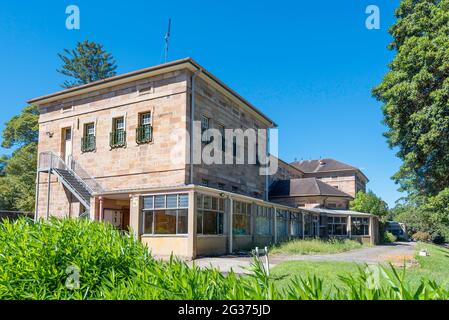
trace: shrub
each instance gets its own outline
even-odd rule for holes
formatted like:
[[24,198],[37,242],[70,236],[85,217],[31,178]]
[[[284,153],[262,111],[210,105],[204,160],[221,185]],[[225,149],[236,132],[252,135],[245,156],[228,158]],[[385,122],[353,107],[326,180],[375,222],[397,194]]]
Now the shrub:
[[293,240],[282,243],[271,248],[271,253],[276,254],[303,254],[326,253],[336,253],[343,252],[355,249],[362,247],[362,244],[356,241],[347,239],[342,240],[336,239],[325,240],[317,239],[302,239],[300,240]]
[[[215,269],[201,269],[194,265],[190,267],[186,263],[174,258],[167,262],[157,261],[150,256],[146,247],[129,235],[123,235],[106,224],[79,220],[52,220],[35,224],[30,220],[21,219],[15,222],[5,221],[0,226],[0,300],[47,299],[104,299],[141,300],[157,299],[170,300],[260,300],[283,299],[336,299],[340,300],[355,299],[449,299],[449,290],[434,282],[423,279],[418,289],[410,289],[404,279],[405,271],[398,273],[392,266],[390,270],[380,266],[374,271],[372,266],[360,267],[357,274],[342,279],[345,287],[339,288],[335,287],[330,291],[324,292],[321,279],[316,277],[302,278],[297,277],[286,289],[278,289],[275,285],[276,279],[269,277],[262,264],[255,259],[252,264],[252,275],[239,277],[232,272],[225,276]],[[78,281],[66,283],[75,267],[79,272],[79,286],[74,285]]]
[[382,242],[385,243],[393,243],[397,241],[397,237],[391,233],[389,232],[385,232],[384,231],[383,236]]
[[427,242],[431,242],[432,241],[432,237],[429,232],[418,231],[412,235],[412,239],[415,241]]

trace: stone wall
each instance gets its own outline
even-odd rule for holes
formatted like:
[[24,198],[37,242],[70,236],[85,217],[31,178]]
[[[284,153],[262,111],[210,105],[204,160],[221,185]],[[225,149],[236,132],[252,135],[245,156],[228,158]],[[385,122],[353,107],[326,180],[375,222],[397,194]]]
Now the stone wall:
[[277,159],[273,156],[270,157],[275,161],[278,161],[278,169],[275,175],[270,176],[270,185],[274,182],[276,181],[283,180],[298,179],[303,177],[304,173],[284,161],[280,159]]
[[338,209],[347,210],[349,207],[350,198],[338,197],[314,196],[306,196],[302,197],[279,197],[271,198],[270,201],[281,204],[293,207],[305,208],[309,208],[326,207],[330,209]]
[[[72,151],[74,159],[93,177],[100,183],[105,190],[120,190],[134,188],[146,188],[166,186],[177,186],[186,184],[186,169],[187,135],[186,131],[187,71],[177,71],[142,80],[79,96],[74,100],[64,100],[40,107],[39,134],[39,152],[52,151],[63,158],[63,128],[72,128]],[[69,210],[72,215],[70,194],[65,191],[61,184],[55,180],[52,184],[51,209],[53,215],[66,215]],[[136,132],[139,114],[143,112],[152,112],[153,140],[150,144],[137,145]],[[126,134],[126,147],[111,149],[109,141],[110,134],[113,129],[113,118],[124,117]],[[81,152],[81,141],[87,123],[95,123],[96,150],[92,152]],[[42,174],[40,193],[39,202],[39,215],[45,215],[46,201],[46,176]]]
[[[251,128],[267,129],[267,125],[263,123],[260,119],[249,112],[244,110],[219,91],[201,79],[197,79],[196,86],[196,97],[195,120],[200,121],[203,115],[209,119],[209,127],[219,129],[221,125],[226,129],[240,129],[244,130]],[[204,180],[208,181],[208,186],[247,195],[258,198],[264,198],[266,180],[264,175],[260,175],[260,166],[256,164],[247,164],[247,159],[244,164],[225,164],[221,165],[215,164],[209,165],[203,164],[194,166],[194,184],[203,184]],[[245,142],[245,158],[248,153],[248,146]]]
[[354,172],[349,172],[342,171],[338,172],[326,172],[320,173],[322,172],[312,173],[306,173],[304,177],[315,177],[328,184],[354,197],[356,192],[356,177]]

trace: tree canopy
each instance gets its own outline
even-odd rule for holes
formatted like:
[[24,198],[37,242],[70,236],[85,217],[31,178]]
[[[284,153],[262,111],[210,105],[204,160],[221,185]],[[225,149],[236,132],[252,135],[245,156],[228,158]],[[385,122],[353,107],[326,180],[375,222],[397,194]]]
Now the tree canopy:
[[62,86],[64,88],[70,88],[96,81],[111,77],[116,75],[116,62],[111,53],[106,52],[103,48],[103,45],[86,40],[82,42],[78,42],[75,49],[69,50],[64,48],[64,53],[57,54],[64,64],[57,72],[76,80],[69,80],[64,82]]
[[27,106],[22,110],[21,114],[13,117],[7,122],[2,135],[2,147],[4,148],[21,147],[28,144],[38,141],[38,118],[39,114],[37,108],[33,106]]
[[373,214],[381,218],[386,216],[389,211],[387,203],[371,191],[367,192],[359,191],[356,196],[354,200],[350,202],[350,209],[355,211]]
[[3,137],[2,146],[6,148],[16,148],[10,157],[2,156],[0,159],[0,209],[7,210],[19,210],[31,212],[34,208],[36,168],[37,162],[38,120],[38,108],[33,106],[28,106],[23,109],[20,115],[15,116],[8,121],[3,132]]
[[449,0],[402,0],[396,12],[397,21],[389,30],[394,39],[388,48],[397,52],[384,79],[373,91],[374,96],[383,103],[384,122],[389,127],[385,135],[390,146],[399,149],[397,156],[403,160],[401,168],[392,178],[401,185],[401,190],[425,195],[434,196],[449,186],[449,40]]

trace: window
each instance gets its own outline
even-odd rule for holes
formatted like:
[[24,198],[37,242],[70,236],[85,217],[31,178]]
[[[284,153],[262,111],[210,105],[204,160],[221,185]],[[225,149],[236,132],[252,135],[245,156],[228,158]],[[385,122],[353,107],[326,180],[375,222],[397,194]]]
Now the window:
[[114,130],[118,131],[119,130],[124,130],[124,118],[122,117],[118,118],[115,118],[114,121]]
[[63,112],[72,111],[73,109],[73,104],[62,104],[61,107],[61,111]]
[[343,236],[347,235],[347,218],[345,217],[328,217],[328,235],[331,236]]
[[219,125],[218,128],[219,131],[221,136],[222,146],[222,152],[225,152],[226,148],[226,142],[225,133],[225,129],[223,125]]
[[256,234],[259,235],[270,235],[272,234],[272,230],[273,218],[272,208],[265,207],[261,206],[257,206],[256,209]]
[[171,195],[167,195],[147,196],[143,198],[143,233],[148,235],[155,234],[188,234],[188,194],[173,194]]
[[95,124],[93,123],[89,123],[84,125],[84,131],[81,143],[81,148],[82,152],[91,152],[95,150],[96,148],[95,128]]
[[197,234],[210,235],[222,235],[224,232],[224,199],[210,196],[202,195],[197,195],[196,199],[197,203],[196,205],[197,215]]
[[235,186],[232,186],[232,192],[234,193],[238,193],[239,192],[239,188]]
[[288,228],[287,226],[288,212],[283,210],[277,210],[277,214],[276,217],[277,221],[276,222],[276,226],[277,236],[281,238],[284,238],[288,236]]
[[114,118],[113,121],[113,130],[110,135],[110,146],[111,148],[115,148],[124,147],[126,142],[126,135],[124,117],[120,117],[118,118]]
[[151,120],[152,120],[150,111],[146,113],[139,114],[139,122],[138,126],[136,130],[136,140],[137,144],[143,144],[148,143],[152,141],[152,125]]
[[204,116],[202,116],[201,119],[201,126],[202,142],[207,143],[211,142],[210,141],[210,137],[206,134],[205,134],[208,129],[209,129],[209,125],[210,119]]
[[291,212],[290,215],[290,222],[291,226],[290,231],[292,236],[298,237],[302,235],[302,214],[300,213]]
[[151,84],[144,84],[146,85],[141,85],[138,90],[139,91],[139,95],[151,94],[153,92],[153,88]]
[[251,204],[237,201],[233,201],[233,219],[232,217],[233,224],[233,235],[251,235]]
[[218,189],[221,190],[225,190],[225,184],[221,183],[218,183]]
[[209,186],[209,180],[205,179],[202,179],[201,184],[202,186],[207,187]]
[[369,218],[365,218],[353,217],[351,218],[352,230],[352,235],[364,236],[368,236],[369,234]]
[[329,208],[337,208],[337,204],[335,203],[328,203],[327,206]]

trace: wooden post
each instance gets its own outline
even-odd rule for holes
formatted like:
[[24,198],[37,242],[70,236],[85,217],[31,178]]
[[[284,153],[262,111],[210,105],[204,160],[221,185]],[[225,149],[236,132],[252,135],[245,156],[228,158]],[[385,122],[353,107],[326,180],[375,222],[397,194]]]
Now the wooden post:
[[104,198],[100,196],[99,199],[99,218],[100,216],[99,220],[101,221],[104,221]]
[[35,202],[35,212],[34,221],[37,222],[39,217],[39,201],[40,177],[40,172],[38,169],[37,174],[36,185]]
[[229,253],[232,254],[233,250],[233,199],[231,198],[229,198]]
[[347,234],[350,239],[352,238],[352,218],[350,214],[348,217],[347,230]]
[[301,211],[302,219],[302,238],[305,239],[305,218],[304,211]]
[[47,221],[49,219],[50,211],[50,207],[51,189],[51,177],[52,163],[53,159],[54,158],[50,157],[50,165],[48,169],[48,181],[47,198],[47,204],[46,213],[46,217]]
[[193,189],[188,195],[189,199],[188,214],[188,239],[187,254],[192,260],[196,258],[197,246],[197,223],[196,208],[195,193]]
[[274,208],[274,242],[276,245],[277,241],[277,210],[278,209]]

